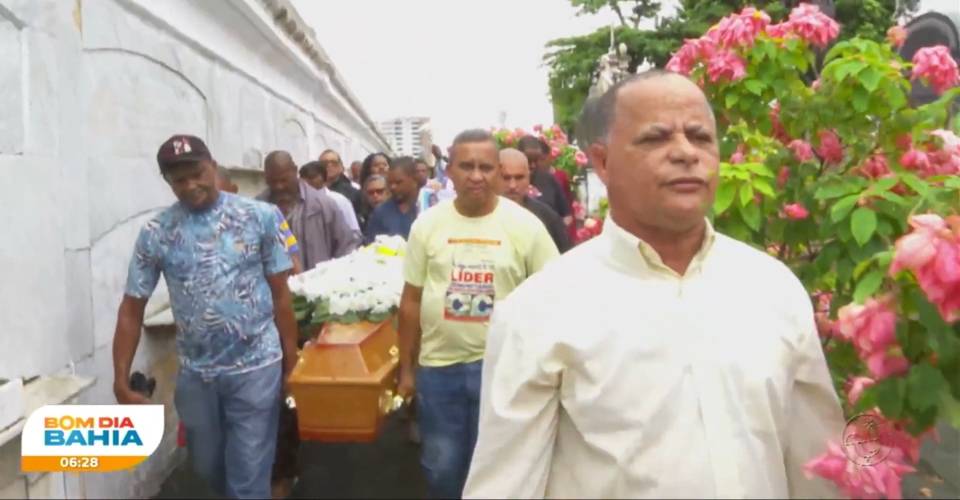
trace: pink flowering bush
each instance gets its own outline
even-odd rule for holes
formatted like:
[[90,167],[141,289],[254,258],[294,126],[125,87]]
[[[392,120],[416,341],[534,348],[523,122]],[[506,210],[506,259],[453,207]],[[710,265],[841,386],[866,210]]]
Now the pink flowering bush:
[[[787,263],[810,290],[817,326],[837,389],[848,415],[867,414],[885,423],[881,442],[889,456],[884,462],[867,467],[850,462],[837,441],[823,444],[824,453],[806,465],[806,472],[833,480],[848,496],[865,498],[900,497],[902,476],[915,470],[921,440],[927,438],[938,419],[960,426],[960,136],[960,118],[949,116],[950,104],[960,96],[960,71],[944,46],[919,49],[912,61],[905,61],[895,52],[907,36],[902,26],[891,27],[886,44],[856,38],[835,44],[841,27],[813,5],[801,4],[782,22],[774,24],[766,14],[749,7],[724,19],[699,38],[686,41],[669,62],[668,69],[688,75],[701,86],[712,103],[721,131],[723,161],[712,216],[717,229],[761,248]],[[940,97],[937,101],[913,108],[908,101],[913,84],[929,85]]]
[[583,151],[569,143],[568,137],[559,125],[555,124],[547,128],[542,125],[535,125],[532,131],[528,132],[520,128],[514,130],[493,128],[491,131],[500,148],[511,147],[516,147],[519,140],[526,135],[531,135],[544,140],[550,149],[549,156],[554,167],[567,173],[572,182],[580,176],[581,170],[587,163],[588,159]]

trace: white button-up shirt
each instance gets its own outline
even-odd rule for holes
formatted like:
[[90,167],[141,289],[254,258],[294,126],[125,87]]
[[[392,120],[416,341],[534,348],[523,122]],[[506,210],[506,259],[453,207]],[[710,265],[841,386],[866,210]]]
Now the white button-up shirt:
[[484,363],[478,439],[464,493],[464,498],[636,498],[640,497],[687,498],[821,497],[838,495],[832,484],[820,479],[806,480],[801,468],[810,458],[825,451],[828,438],[840,441],[844,420],[817,334],[811,302],[802,284],[783,263],[747,245],[717,233],[708,225],[703,246],[683,276],[665,266],[654,249],[607,218],[603,233],[551,263],[498,304],[489,329]]

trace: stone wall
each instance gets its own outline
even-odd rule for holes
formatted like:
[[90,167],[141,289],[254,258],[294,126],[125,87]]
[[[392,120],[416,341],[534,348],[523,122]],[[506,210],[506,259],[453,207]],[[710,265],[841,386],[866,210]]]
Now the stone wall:
[[[0,377],[32,377],[63,373],[97,377],[95,385],[78,397],[81,404],[113,403],[111,341],[133,242],[142,224],[174,199],[158,174],[154,156],[160,143],[175,132],[202,136],[220,163],[242,167],[236,173],[244,195],[262,187],[258,172],[264,155],[272,149],[287,149],[302,163],[328,147],[341,151],[346,160],[388,147],[344,87],[333,67],[299,30],[311,31],[288,23],[293,13],[278,16],[278,0],[0,0],[0,198],[0,217],[5,233],[0,249],[0,271],[6,285],[0,288]],[[169,407],[167,437],[154,457],[135,471],[82,477],[64,482],[56,496],[83,497],[150,496],[179,458],[175,448],[176,414]],[[171,404],[176,361],[172,335],[146,333],[133,366],[158,378],[157,400]],[[167,297],[162,283],[148,307],[148,315],[165,308]],[[0,468],[0,491],[19,480]]]

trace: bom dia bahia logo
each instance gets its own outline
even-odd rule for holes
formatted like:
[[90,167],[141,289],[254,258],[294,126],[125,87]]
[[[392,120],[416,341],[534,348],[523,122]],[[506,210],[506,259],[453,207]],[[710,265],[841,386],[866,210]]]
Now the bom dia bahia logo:
[[164,405],[56,405],[42,407],[29,416],[22,432],[21,457],[21,468],[23,472],[109,472],[133,468],[145,460],[159,447],[164,431]]

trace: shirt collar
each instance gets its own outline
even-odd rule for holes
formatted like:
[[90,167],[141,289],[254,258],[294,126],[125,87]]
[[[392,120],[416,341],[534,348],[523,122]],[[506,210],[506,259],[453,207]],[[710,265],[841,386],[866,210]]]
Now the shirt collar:
[[[602,232],[603,236],[608,239],[611,245],[611,257],[618,263],[639,265],[644,268],[661,273],[667,273],[675,277],[681,277],[678,273],[664,264],[661,257],[651,245],[621,227],[608,215],[605,220]],[[701,247],[695,255],[686,271],[687,275],[693,272],[699,272],[712,249],[716,238],[716,233],[709,219],[705,219],[705,236]]]

